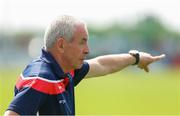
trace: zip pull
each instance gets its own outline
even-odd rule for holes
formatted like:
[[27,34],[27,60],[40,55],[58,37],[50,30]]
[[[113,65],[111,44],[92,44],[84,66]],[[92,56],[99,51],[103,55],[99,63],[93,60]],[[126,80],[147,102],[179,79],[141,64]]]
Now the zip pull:
[[72,82],[72,78],[73,79],[70,73],[68,73],[66,74],[70,81]]

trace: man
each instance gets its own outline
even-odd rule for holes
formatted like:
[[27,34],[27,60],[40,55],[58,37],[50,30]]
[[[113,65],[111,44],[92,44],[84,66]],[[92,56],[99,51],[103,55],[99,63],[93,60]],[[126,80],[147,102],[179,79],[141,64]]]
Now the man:
[[159,60],[166,55],[154,56],[149,55],[151,54],[135,51],[131,51],[126,54],[121,54],[100,56],[96,58],[84,61],[86,56],[89,52],[88,41],[88,33],[86,25],[84,22],[71,16],[64,15],[59,17],[50,24],[46,30],[44,38],[44,47],[41,56],[29,64],[22,73],[15,87],[15,96],[13,100],[10,104],[4,115],[29,115],[42,114],[50,115],[54,114],[65,115],[74,115],[75,113],[74,91],[74,87],[84,78],[96,77],[112,73],[120,70],[130,65],[138,65],[139,68],[143,69],[148,72],[149,71],[148,66],[149,64]]

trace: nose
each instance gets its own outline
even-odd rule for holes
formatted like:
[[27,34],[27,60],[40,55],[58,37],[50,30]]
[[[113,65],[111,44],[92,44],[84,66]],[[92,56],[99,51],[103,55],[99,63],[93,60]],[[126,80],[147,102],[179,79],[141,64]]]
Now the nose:
[[87,44],[84,49],[84,54],[89,54],[89,46]]

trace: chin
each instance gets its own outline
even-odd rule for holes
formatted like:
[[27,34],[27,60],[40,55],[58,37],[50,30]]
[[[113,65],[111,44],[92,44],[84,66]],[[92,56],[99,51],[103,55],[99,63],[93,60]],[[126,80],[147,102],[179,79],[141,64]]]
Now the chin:
[[78,64],[80,65],[77,65],[76,69],[80,69],[81,68],[83,64]]

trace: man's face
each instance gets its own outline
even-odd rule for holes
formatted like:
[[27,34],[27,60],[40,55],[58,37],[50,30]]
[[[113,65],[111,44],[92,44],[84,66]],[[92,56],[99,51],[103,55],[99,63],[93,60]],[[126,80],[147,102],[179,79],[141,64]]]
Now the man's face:
[[88,41],[88,35],[87,31],[84,27],[84,25],[77,25],[75,31],[74,36],[71,42],[67,42],[67,46],[66,46],[64,54],[67,62],[68,62],[69,66],[74,69],[81,68],[81,67],[86,56],[89,52]]

